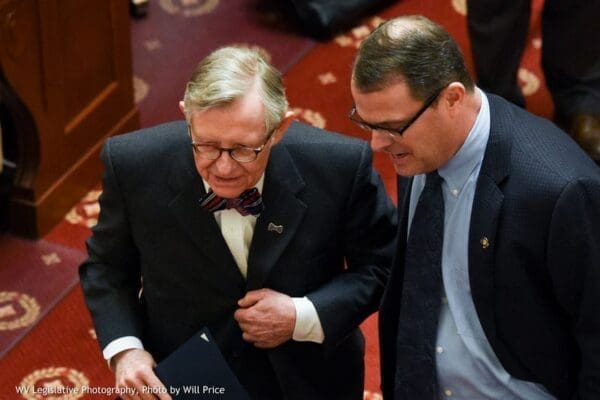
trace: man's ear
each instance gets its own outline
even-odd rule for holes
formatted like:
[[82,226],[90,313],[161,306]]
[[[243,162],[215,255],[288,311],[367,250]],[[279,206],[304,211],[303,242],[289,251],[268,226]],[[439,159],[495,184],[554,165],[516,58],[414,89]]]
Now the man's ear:
[[449,84],[445,91],[443,98],[446,102],[448,109],[452,111],[457,110],[464,105],[466,90],[463,84],[459,82],[454,82]]
[[184,115],[185,117],[185,108],[184,101],[182,100],[180,101],[179,101],[178,105],[180,110]]
[[273,135],[273,144],[277,143],[282,139],[289,127],[295,119],[295,115],[292,111],[288,111],[280,123],[276,131]]

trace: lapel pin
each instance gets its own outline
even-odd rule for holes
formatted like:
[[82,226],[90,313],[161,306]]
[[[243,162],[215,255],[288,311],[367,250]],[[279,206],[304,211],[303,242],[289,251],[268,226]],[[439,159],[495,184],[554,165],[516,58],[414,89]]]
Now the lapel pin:
[[487,249],[489,247],[490,243],[488,238],[484,236],[480,238],[480,243],[483,249]]
[[270,222],[267,229],[269,231],[274,231],[280,234],[283,232],[283,226],[281,225],[275,225],[274,223]]

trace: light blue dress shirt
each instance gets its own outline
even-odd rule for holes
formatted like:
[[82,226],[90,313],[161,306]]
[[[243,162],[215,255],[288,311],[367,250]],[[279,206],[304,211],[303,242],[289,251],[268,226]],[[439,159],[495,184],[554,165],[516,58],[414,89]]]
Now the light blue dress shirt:
[[[517,379],[511,376],[503,367],[491,347],[485,335],[477,314],[471,295],[468,262],[468,238],[472,207],[476,184],[490,131],[490,113],[488,100],[483,92],[476,88],[482,99],[481,108],[474,124],[464,144],[457,153],[448,163],[438,170],[439,174],[444,180],[442,186],[445,208],[444,240],[442,254],[442,269],[444,292],[440,309],[436,348],[436,360],[440,390],[439,399],[456,399],[467,400],[494,399],[545,400],[554,398],[542,385]],[[418,199],[425,183],[425,175],[417,175],[413,181],[409,211],[409,221],[412,221]]]

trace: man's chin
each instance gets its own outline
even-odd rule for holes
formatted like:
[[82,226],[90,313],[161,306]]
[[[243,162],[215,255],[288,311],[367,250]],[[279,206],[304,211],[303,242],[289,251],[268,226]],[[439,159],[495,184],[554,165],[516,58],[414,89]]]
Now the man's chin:
[[223,198],[236,198],[240,196],[240,194],[246,189],[243,187],[227,187],[215,186],[217,187],[212,187],[213,192],[217,194],[219,196]]
[[424,173],[424,166],[421,162],[416,162],[415,158],[409,155],[405,155],[400,157],[390,156],[390,159],[392,162],[393,167],[397,175],[404,177],[409,177],[417,175]]
[[420,169],[412,167],[412,168],[408,166],[399,166],[394,164],[394,169],[397,175],[401,176],[402,177],[411,177],[423,173]]

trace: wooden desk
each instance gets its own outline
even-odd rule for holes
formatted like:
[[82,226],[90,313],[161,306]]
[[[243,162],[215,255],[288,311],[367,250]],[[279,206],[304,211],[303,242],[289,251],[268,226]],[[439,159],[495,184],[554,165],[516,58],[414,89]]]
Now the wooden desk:
[[133,100],[132,70],[130,40],[128,2],[121,0],[0,0],[0,103],[9,110],[11,130],[3,133],[14,138],[17,144],[14,159],[17,165],[15,179],[8,202],[8,226],[11,231],[29,237],[40,237],[64,217],[65,213],[101,178],[102,166],[98,158],[101,145],[108,136],[136,129],[139,125],[139,116]]

